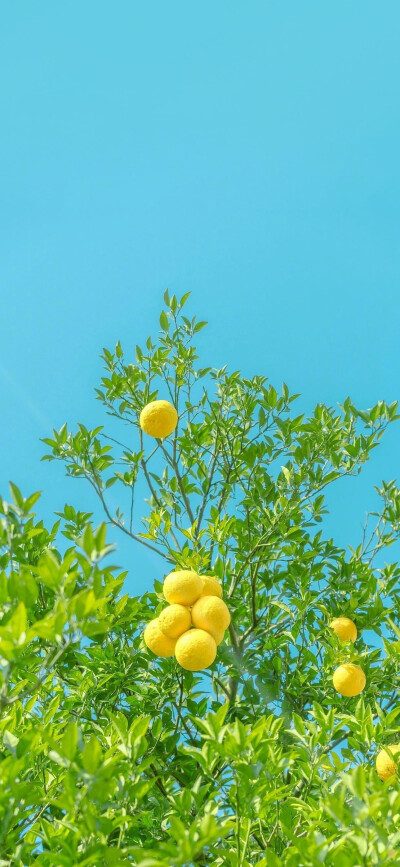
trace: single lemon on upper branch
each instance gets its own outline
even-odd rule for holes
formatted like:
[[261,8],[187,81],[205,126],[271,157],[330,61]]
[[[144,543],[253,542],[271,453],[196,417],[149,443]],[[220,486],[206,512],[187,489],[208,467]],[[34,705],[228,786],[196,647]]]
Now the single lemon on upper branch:
[[395,744],[387,746],[379,752],[376,758],[376,769],[379,776],[382,781],[386,781],[393,777],[398,776],[398,764],[394,756],[400,752],[400,744]]
[[177,638],[191,627],[191,614],[186,606],[179,604],[171,604],[161,612],[158,618],[160,628],[164,635],[170,638]]
[[139,421],[141,429],[150,436],[157,438],[163,439],[167,437],[175,430],[178,420],[178,415],[176,409],[169,401],[163,400],[155,400],[146,405],[141,411]]
[[216,657],[217,647],[215,640],[210,634],[202,629],[195,628],[187,631],[177,639],[175,650],[175,655],[178,662],[184,669],[191,671],[199,671],[205,669],[213,663]]
[[330,626],[334,631],[337,636],[342,640],[349,640],[353,642],[357,639],[357,629],[355,624],[352,620],[347,617],[341,617],[343,616],[331,620]]
[[170,573],[165,579],[163,586],[163,593],[166,600],[173,605],[175,603],[187,606],[193,605],[200,596],[203,588],[202,578],[195,572],[190,570],[181,570]]
[[366,684],[366,677],[361,667],[353,663],[346,663],[341,665],[334,671],[333,678],[333,685],[337,692],[346,697],[354,697],[362,692]]
[[143,636],[146,645],[152,652],[161,657],[169,657],[174,655],[176,642],[175,638],[168,637],[161,631],[159,623],[159,618],[155,618],[146,625]]

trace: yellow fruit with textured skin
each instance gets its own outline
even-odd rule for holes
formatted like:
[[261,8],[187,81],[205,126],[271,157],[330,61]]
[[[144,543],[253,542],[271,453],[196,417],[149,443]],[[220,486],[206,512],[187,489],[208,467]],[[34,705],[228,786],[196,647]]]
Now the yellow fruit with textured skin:
[[196,572],[189,570],[181,570],[170,573],[164,580],[163,589],[164,596],[169,604],[179,604],[187,606],[193,605],[200,596],[203,586],[202,579]]
[[213,576],[201,576],[203,583],[203,589],[200,597],[209,596],[214,596],[222,598],[222,588],[217,579]]
[[355,623],[350,619],[346,617],[340,617],[332,620],[330,626],[339,637],[342,640],[349,640],[353,642],[357,639],[357,629]]
[[163,400],[155,400],[146,405],[141,411],[139,423],[142,430],[149,435],[153,437],[162,439],[167,437],[175,430],[178,420],[178,415],[176,409],[169,401]]
[[217,636],[229,626],[230,620],[230,613],[224,601],[216,596],[203,596],[193,606],[191,614],[193,625],[208,632],[213,636]]
[[225,630],[219,630],[221,631],[214,630],[212,634],[212,636],[216,642],[217,646],[221,644],[225,636]]
[[393,777],[398,776],[398,765],[395,759],[390,756],[394,756],[400,752],[400,744],[396,744],[387,746],[379,752],[376,758],[376,769],[379,776],[382,781],[386,781]]
[[180,604],[171,604],[161,612],[158,618],[160,628],[164,635],[170,638],[177,638],[191,627],[191,616],[188,608]]
[[342,695],[348,697],[356,696],[362,692],[366,684],[366,677],[361,667],[353,663],[346,663],[341,665],[334,671],[333,678],[333,684],[336,690]]
[[154,618],[147,625],[144,631],[144,640],[146,645],[152,652],[161,657],[168,657],[173,656],[175,651],[176,639],[169,638],[161,631],[158,618]]
[[175,647],[175,655],[178,662],[184,669],[191,671],[199,671],[209,667],[213,663],[216,656],[217,646],[213,637],[207,632],[201,629],[190,629],[178,638]]

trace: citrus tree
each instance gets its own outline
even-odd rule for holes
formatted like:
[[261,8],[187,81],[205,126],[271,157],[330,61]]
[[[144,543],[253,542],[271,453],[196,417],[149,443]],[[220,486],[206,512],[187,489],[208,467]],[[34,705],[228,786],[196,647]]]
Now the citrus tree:
[[[0,865],[53,867],[93,865],[260,867],[327,865],[334,867],[400,863],[400,798],[395,747],[399,742],[400,566],[386,560],[386,550],[399,538],[400,492],[393,480],[377,488],[382,508],[370,515],[357,548],[344,550],[323,533],[326,487],[359,473],[388,426],[398,418],[396,402],[359,411],[348,398],[337,410],[319,403],[309,418],[295,412],[295,397],[284,384],[278,392],[262,374],[246,379],[237,371],[199,367],[193,340],[205,323],[184,315],[188,294],[180,300],[166,293],[158,337],[126,357],[120,344],[103,354],[105,372],[96,394],[110,420],[90,431],[82,423],[72,432],[65,425],[46,440],[46,459],[63,461],[68,476],[86,480],[95,492],[104,520],[66,505],[49,531],[34,513],[37,494],[27,498],[12,484],[12,503],[1,501],[0,672]],[[143,640],[144,628],[164,611],[163,579],[174,572],[216,577],[232,619],[212,661],[188,671],[183,655],[155,656]],[[106,535],[107,524],[153,552],[159,575],[141,598],[123,592],[125,574],[116,569]],[[139,420],[144,409],[158,399],[167,400],[174,419],[169,436],[148,435]]]

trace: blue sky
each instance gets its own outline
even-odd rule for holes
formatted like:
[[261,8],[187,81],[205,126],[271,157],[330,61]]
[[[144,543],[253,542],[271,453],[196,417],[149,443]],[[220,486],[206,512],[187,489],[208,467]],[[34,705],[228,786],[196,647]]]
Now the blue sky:
[[[399,245],[400,177],[399,50],[400,5],[396,2],[309,3],[163,2],[22,2],[2,8],[0,33],[1,293],[2,298],[0,488],[4,497],[10,477],[27,493],[43,488],[42,513],[46,520],[67,501],[84,508],[95,504],[84,487],[64,479],[61,465],[40,463],[43,448],[38,439],[65,422],[93,425],[104,420],[92,392],[101,375],[100,350],[120,340],[128,352],[156,328],[165,287],[178,294],[192,290],[192,310],[211,324],[198,338],[204,364],[241,368],[246,374],[261,373],[303,395],[301,406],[308,410],[318,401],[335,404],[349,395],[361,406],[399,398]],[[337,489],[329,500],[332,511],[329,527],[341,544],[357,542],[365,511],[375,505],[373,484],[399,475],[399,428],[393,427],[361,478]],[[141,590],[155,577],[159,562],[122,542],[117,560],[130,570],[129,587]]]

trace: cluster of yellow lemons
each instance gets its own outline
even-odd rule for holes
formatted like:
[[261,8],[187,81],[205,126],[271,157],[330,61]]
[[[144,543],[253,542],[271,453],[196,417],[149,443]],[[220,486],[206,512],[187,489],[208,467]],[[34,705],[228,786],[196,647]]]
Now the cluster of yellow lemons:
[[[356,696],[362,692],[366,684],[366,677],[364,672],[361,667],[353,663],[346,663],[341,665],[334,671],[333,678],[333,683],[336,690],[342,695],[348,697]],[[400,750],[400,744],[393,744],[380,750],[376,758],[376,769],[380,778],[385,781],[397,775],[398,771],[397,763],[394,757]],[[341,640],[354,642],[357,637],[357,629],[355,624],[350,618],[344,617],[339,617],[331,621],[330,626]]]
[[148,623],[144,631],[144,640],[149,649],[157,655],[163,657],[175,656],[179,664],[186,670],[199,671],[209,667],[215,660],[218,645],[222,642],[225,632],[230,622],[230,613],[222,597],[222,588],[215,576],[201,576],[190,570],[173,571],[164,579],[163,594],[169,604],[158,616]]
[[[147,625],[144,634],[145,643],[157,655],[165,657],[175,655],[178,662],[183,668],[193,671],[198,671],[208,667],[214,661],[219,644],[230,621],[229,611],[222,599],[222,588],[213,576],[200,576],[192,571],[177,571],[168,575],[164,582],[163,592],[169,606]],[[141,412],[139,422],[142,430],[152,437],[162,439],[167,437],[177,428],[178,414],[175,408],[169,401],[155,400],[146,405]],[[362,692],[366,684],[366,675],[358,664],[344,663],[333,672],[333,686],[342,696],[353,697]],[[385,781],[398,773],[397,763],[394,757],[400,750],[400,743],[381,749],[376,759],[376,767],[379,777]],[[337,617],[329,624],[341,640],[354,642],[357,637],[357,629],[353,621],[346,617]]]

